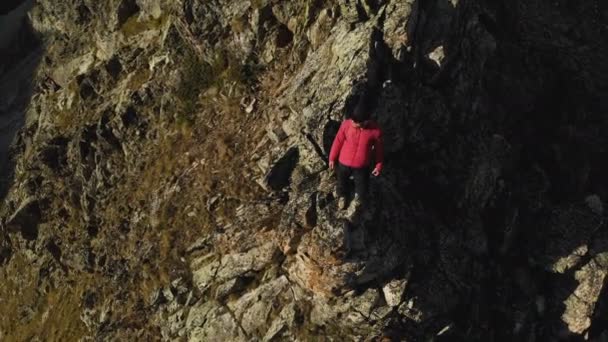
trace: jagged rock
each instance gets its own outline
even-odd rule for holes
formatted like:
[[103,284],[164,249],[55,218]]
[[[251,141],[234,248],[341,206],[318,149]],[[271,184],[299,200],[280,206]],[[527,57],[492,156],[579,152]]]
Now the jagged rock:
[[282,309],[278,317],[274,319],[267,332],[263,337],[262,341],[271,341],[275,339],[293,339],[293,335],[290,334],[289,331],[285,331],[286,329],[290,329],[294,327],[297,316],[297,309],[295,303],[290,303]]
[[382,288],[385,300],[389,306],[394,307],[399,306],[401,303],[407,286],[408,280],[406,279],[394,279],[388,283]]
[[213,258],[213,255],[208,255],[194,260],[192,264],[193,274],[193,283],[201,290],[203,290],[213,283],[221,283],[249,272],[259,271],[272,262],[277,253],[277,249],[274,243],[270,242],[259,247],[253,248],[244,253],[232,254],[227,255],[218,260],[209,260]]
[[387,307],[380,306],[380,294],[378,290],[374,289],[369,289],[359,295],[355,295],[351,293],[339,298],[334,304],[320,299],[316,300],[310,316],[311,322],[318,325],[334,325],[337,319],[342,321],[337,325],[338,329],[343,328],[350,329],[351,332],[367,334],[371,334],[378,333],[373,326],[377,315],[386,317],[387,311]]
[[220,261],[214,259],[215,255],[212,253],[204,256],[196,259],[192,262],[191,267],[193,270],[193,281],[194,285],[200,289],[205,289],[210,286],[216,275],[218,271],[221,266]]
[[242,278],[238,277],[227,281],[219,286],[216,290],[215,295],[215,299],[220,300],[231,294],[242,290],[244,286],[244,282]]
[[188,331],[192,331],[196,328],[203,327],[207,321],[207,315],[212,311],[217,309],[221,305],[213,301],[200,301],[191,307],[188,313],[185,326]]
[[587,255],[588,251],[588,245],[581,245],[573,250],[571,253],[563,257],[560,257],[552,266],[552,271],[559,273],[564,273],[575,266]]
[[[322,46],[309,56],[299,73],[295,76],[285,94],[286,100],[295,105],[305,104],[303,106],[310,114],[303,113],[305,121],[304,128],[319,135],[318,129],[325,126],[325,119],[313,114],[326,112],[333,107],[339,108],[343,106],[352,89],[353,83],[363,79],[367,70],[366,64],[369,53],[369,46],[368,42],[372,32],[373,20],[369,23],[362,25],[351,31],[346,23],[339,23],[334,28],[335,32],[325,42]],[[310,84],[317,84],[318,88],[307,86]]]
[[[68,329],[71,339],[130,340],[182,339],[206,341],[395,339],[534,340],[551,338],[554,325],[596,340],[602,336],[607,258],[601,198],[606,194],[604,151],[607,35],[603,2],[553,2],[530,0],[513,7],[509,1],[329,1],[125,0],[56,2],[39,0],[25,25],[7,26],[0,17],[2,54],[0,68],[1,164],[5,171],[0,231],[1,292],[5,311],[20,307],[21,315],[3,312],[1,340],[62,339]],[[381,177],[371,179],[368,215],[354,215],[348,223],[336,208],[335,177],[327,169],[328,151],[342,119],[349,116],[362,93],[377,101],[371,115],[383,127],[387,161]],[[417,276],[404,282],[385,283],[413,267]],[[26,337],[20,327],[39,316],[42,324],[29,324]],[[103,294],[112,301],[96,301],[90,293]],[[590,188],[597,194],[580,201]],[[255,178],[263,188],[249,187]],[[24,296],[10,296],[17,288]]]
[[170,288],[166,288],[162,290],[162,294],[164,298],[170,302],[172,302],[175,298],[174,294],[173,293]]
[[371,315],[372,311],[376,306],[380,298],[380,294],[378,290],[374,289],[369,289],[359,297],[356,297],[353,301],[353,308],[358,312],[365,317],[369,317]]
[[235,302],[228,303],[227,305],[234,314],[236,319],[240,321],[242,326],[246,333],[250,335],[255,333],[259,334],[267,329],[266,323],[268,318],[272,311],[281,306],[282,297],[288,294],[287,288],[290,284],[285,276],[280,277],[260,286],[254,290],[245,294]]
[[329,9],[323,9],[319,14],[316,20],[312,26],[307,30],[307,36],[314,50],[315,49],[322,45],[323,42],[329,37],[331,28],[334,23],[333,12]]
[[[563,273],[567,271],[577,264],[588,252],[588,244],[592,236],[599,228],[601,224],[601,218],[586,207],[577,205],[573,205],[566,208],[555,208],[544,220],[547,224],[544,228],[537,233],[538,238],[548,242],[542,248],[532,251],[539,261],[552,272]],[[551,236],[560,236],[560,239],[552,239]]]
[[[211,341],[215,340],[222,341],[247,341],[248,339],[243,331],[228,309],[222,306],[218,306],[210,309],[208,312],[204,313],[205,321],[202,326],[189,329],[187,335],[189,341]],[[200,323],[200,319],[196,321]]]
[[372,311],[370,315],[370,319],[374,322],[382,322],[388,318],[394,312],[394,307],[384,305],[376,308]]
[[164,290],[160,289],[155,291],[149,296],[148,303],[150,306],[154,306],[166,303],[167,299],[164,296],[163,291]]
[[167,320],[167,325],[165,325],[169,328],[165,331],[163,338],[170,339],[178,336],[182,336],[184,334],[183,330],[186,325],[186,312],[182,309],[169,316]]
[[[205,236],[198,239],[192,244],[190,245],[186,251],[187,253],[191,253],[195,251],[201,250],[208,246],[209,240],[209,236]],[[212,204],[213,203],[209,204],[212,205]]]
[[413,6],[419,6],[419,4],[411,0],[401,0],[397,1],[389,1],[385,10],[387,19],[384,24],[384,28],[385,40],[387,44],[392,51],[393,57],[398,60],[402,60],[402,55],[401,50],[411,44],[409,35],[407,31],[408,27],[412,30],[418,19],[418,13],[412,16]]
[[281,127],[273,127],[271,126],[267,128],[267,134],[270,139],[275,143],[279,143],[286,139],[288,137],[287,136]]
[[360,18],[359,12],[357,7],[358,3],[353,2],[346,0],[340,0],[339,3],[339,8],[340,12],[344,17],[344,18],[349,24],[351,23],[355,23],[362,20],[362,18]]
[[601,266],[593,260],[592,260],[575,273],[574,277],[579,283],[574,291],[564,302],[565,306],[565,310],[561,317],[566,324],[571,333],[582,334],[591,326],[591,317],[601,291],[605,283],[605,278],[608,273],[608,269]]
[[429,59],[436,63],[438,67],[441,67],[443,62],[445,58],[445,54],[444,51],[443,46],[439,46],[428,55]]
[[20,230],[23,237],[29,240],[35,240],[38,236],[38,227],[41,217],[41,212],[38,200],[32,197],[29,197],[23,201],[10,217],[7,219],[6,224],[9,228]]
[[399,306],[398,311],[400,314],[415,322],[419,323],[422,322],[423,318],[423,313],[414,306],[414,301],[415,300],[411,299],[406,302],[404,302]]
[[[317,294],[325,296],[346,292],[350,287],[371,282],[388,274],[400,264],[404,262],[402,253],[405,243],[402,230],[394,237],[388,228],[375,239],[371,239],[369,235],[373,225],[383,227],[381,222],[360,222],[350,223],[339,216],[335,201],[327,203],[323,200],[317,200],[316,207],[316,226],[310,231],[300,231],[298,239],[299,245],[295,257],[288,260],[288,271],[292,280]],[[287,209],[285,213],[283,229],[288,230],[287,234],[295,232],[287,223],[293,221],[292,209]],[[299,200],[294,199],[288,203],[288,208],[305,208],[306,206]],[[402,211],[395,208],[393,222],[403,222]],[[387,196],[380,192],[374,200],[379,200],[380,196]],[[322,179],[318,188],[324,187]],[[350,258],[346,257],[345,253],[350,253]],[[373,213],[375,208],[368,209]]]

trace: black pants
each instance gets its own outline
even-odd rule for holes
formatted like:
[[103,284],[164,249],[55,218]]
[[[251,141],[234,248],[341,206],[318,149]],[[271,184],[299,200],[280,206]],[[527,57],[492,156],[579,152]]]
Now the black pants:
[[338,196],[343,197],[348,197],[350,190],[350,176],[352,176],[354,180],[355,193],[358,195],[361,200],[365,200],[367,196],[370,172],[368,167],[358,168],[353,168],[337,163],[337,187],[336,191]]

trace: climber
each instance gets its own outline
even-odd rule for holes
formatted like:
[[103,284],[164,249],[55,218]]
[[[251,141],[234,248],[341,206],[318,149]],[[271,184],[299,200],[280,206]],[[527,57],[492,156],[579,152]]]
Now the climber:
[[[338,199],[338,207],[346,210],[346,198],[349,192],[348,185],[350,176],[354,178],[355,188],[355,196],[351,204],[357,210],[366,202],[368,189],[370,164],[373,154],[375,158],[375,164],[371,174],[376,177],[381,174],[383,163],[383,151],[382,132],[377,123],[370,119],[370,102],[366,97],[362,97],[356,107],[351,118],[343,121],[333,142],[329,157],[329,168],[332,170],[336,169],[337,177],[337,184],[336,191]],[[338,159],[338,165],[335,164]]]

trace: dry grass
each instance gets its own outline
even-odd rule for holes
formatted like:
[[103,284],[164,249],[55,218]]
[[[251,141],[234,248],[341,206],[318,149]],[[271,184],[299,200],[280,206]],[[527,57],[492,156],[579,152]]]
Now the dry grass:
[[140,21],[138,15],[134,15],[127,20],[121,27],[121,32],[127,37],[131,37],[149,30],[157,30],[165,25],[170,18],[166,15],[162,16],[157,19],[151,18],[146,20]]
[[146,68],[143,68],[138,70],[130,76],[130,77],[127,84],[127,89],[134,91],[139,89],[147,82],[148,82],[152,74],[150,70]]
[[240,33],[244,32],[248,23],[246,22],[246,18],[240,17],[236,17],[231,20],[231,27],[232,31],[236,33]]
[[[42,293],[38,291],[38,284],[42,279],[42,275],[23,271],[30,267],[29,262],[18,252],[7,267],[1,270],[0,296],[3,309],[3,312],[12,314],[0,315],[0,338],[4,341],[24,341],[43,336],[46,341],[58,341],[77,340],[87,334],[87,328],[80,319],[80,296],[87,283],[86,279],[80,280],[77,288],[64,287],[60,289],[48,289]],[[19,275],[17,282],[11,275]]]
[[[22,299],[0,302],[8,308],[3,312],[18,312],[25,298],[42,298],[48,302],[35,308],[35,316],[26,326],[19,323],[18,317],[0,317],[0,331],[6,333],[4,340],[28,340],[32,335],[48,336],[48,340],[70,340],[88,333],[79,318],[82,293],[90,288],[95,289],[101,301],[115,297],[119,291],[129,292],[129,298],[114,308],[113,317],[136,326],[147,324],[133,304],[147,301],[151,294],[174,279],[176,270],[185,267],[181,260],[190,244],[216,227],[217,220],[233,221],[236,209],[240,204],[258,200],[266,195],[251,176],[259,173],[252,164],[251,153],[264,135],[266,123],[258,111],[247,114],[241,106],[241,100],[256,97],[260,103],[271,103],[270,89],[281,83],[280,70],[268,78],[264,85],[259,84],[256,63],[243,63],[229,54],[219,52],[211,64],[203,64],[199,59],[191,59],[184,68],[185,78],[177,95],[185,102],[170,115],[162,117],[138,107],[138,115],[146,118],[146,124],[153,133],[149,138],[134,138],[130,143],[137,156],[126,159],[120,149],[108,160],[121,174],[116,184],[99,192],[94,211],[100,219],[98,237],[89,238],[83,217],[87,208],[79,208],[79,203],[66,201],[71,183],[53,180],[58,186],[53,192],[58,201],[54,206],[68,208],[68,217],[49,224],[63,229],[54,232],[67,246],[90,247],[99,257],[103,255],[110,261],[127,260],[129,279],[118,287],[107,274],[89,273],[73,270],[66,281],[62,281],[63,292],[52,290],[42,295],[37,293],[38,285],[35,270],[21,276],[28,284],[15,284],[5,280],[0,286],[0,298],[11,298],[21,290]],[[94,122],[95,108],[89,108],[90,114],[77,112],[77,102],[73,112],[63,111],[54,119],[57,127],[69,133],[88,121]],[[134,90],[159,76],[143,68],[128,79],[128,88]],[[122,28],[125,35],[135,35],[154,23],[140,23],[131,18]],[[9,274],[19,274],[19,269],[29,267],[25,262],[13,260]],[[279,216],[275,215],[259,222],[271,227]],[[219,195],[219,200],[209,209],[208,200]],[[137,212],[143,218],[138,222],[131,220]],[[209,71],[205,79],[201,80],[201,70]],[[205,96],[205,90],[212,87],[217,90]],[[265,90],[254,94],[254,85]],[[42,316],[46,311],[49,315],[44,322]],[[71,289],[67,283],[79,284]],[[121,231],[126,221],[128,226],[125,231]],[[65,250],[66,256],[76,252]]]

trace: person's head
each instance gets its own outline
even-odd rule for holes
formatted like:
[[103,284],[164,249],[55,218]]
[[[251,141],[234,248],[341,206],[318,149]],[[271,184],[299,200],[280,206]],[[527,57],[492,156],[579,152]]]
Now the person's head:
[[370,119],[369,104],[366,98],[362,97],[355,108],[351,117],[354,123],[359,126],[365,126]]

